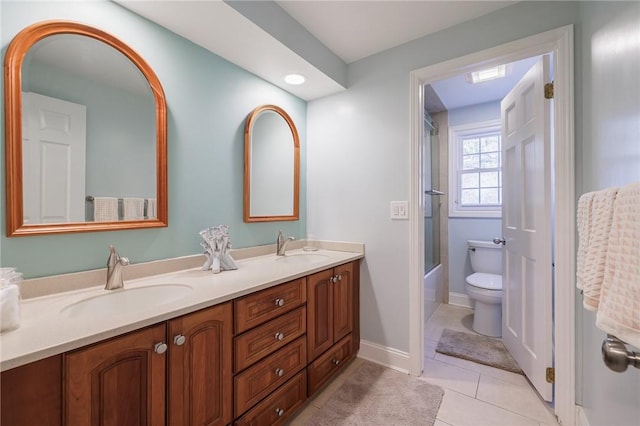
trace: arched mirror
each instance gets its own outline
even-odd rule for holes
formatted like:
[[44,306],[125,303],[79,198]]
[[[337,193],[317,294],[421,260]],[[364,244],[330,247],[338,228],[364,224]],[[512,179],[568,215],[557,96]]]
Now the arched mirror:
[[289,221],[299,219],[299,137],[296,127],[289,115],[281,108],[274,105],[264,105],[256,108],[249,114],[245,128],[244,189],[244,222]]
[[5,136],[7,237],[62,233],[167,227],[167,142],[166,101],[160,81],[147,63],[125,43],[100,30],[80,23],[60,21],[46,21],[29,26],[16,35],[7,48],[5,60]]

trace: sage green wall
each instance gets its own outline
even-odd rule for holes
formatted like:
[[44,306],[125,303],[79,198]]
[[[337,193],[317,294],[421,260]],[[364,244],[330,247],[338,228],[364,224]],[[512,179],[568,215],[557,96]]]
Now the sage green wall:
[[[233,247],[272,244],[279,228],[287,235],[303,238],[306,234],[306,102],[159,26],[111,2],[15,2],[3,0],[0,4],[2,57],[12,37],[23,28],[35,22],[52,19],[79,21],[102,29],[114,35],[138,52],[156,72],[165,90],[168,109],[169,227],[156,229],[12,238],[6,238],[4,190],[0,207],[2,234],[0,241],[0,265],[17,267],[28,278],[97,268],[105,266],[108,245],[113,244],[134,263],[200,253],[198,230],[217,224],[229,224]],[[301,141],[301,174],[300,221],[250,224],[245,224],[242,219],[243,185],[243,133],[246,116],[256,106],[267,103],[279,105],[287,111],[297,125]],[[4,150],[0,150],[0,187],[5,188],[4,165]],[[4,140],[4,122],[0,130]]]

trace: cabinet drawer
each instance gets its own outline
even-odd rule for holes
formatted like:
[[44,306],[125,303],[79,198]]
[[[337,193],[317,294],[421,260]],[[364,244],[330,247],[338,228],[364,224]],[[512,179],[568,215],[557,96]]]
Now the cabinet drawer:
[[292,312],[283,315],[239,336],[234,339],[235,353],[235,372],[239,372],[298,338],[306,332],[306,308],[302,307]]
[[352,336],[348,335],[337,343],[331,348],[308,366],[308,382],[309,386],[308,391],[309,396],[313,395],[318,389],[338,372],[353,355],[352,348]]
[[264,426],[277,425],[281,424],[294,413],[303,404],[306,399],[307,380],[306,379],[306,371],[303,370],[281,387],[235,422],[235,425],[260,426]]
[[306,302],[306,278],[301,278],[296,280],[270,288],[261,291],[235,300],[234,302],[235,316],[235,333],[237,334],[263,323]]
[[234,378],[234,393],[235,417],[242,414],[305,367],[306,363],[306,339],[304,335],[257,364],[245,370]]

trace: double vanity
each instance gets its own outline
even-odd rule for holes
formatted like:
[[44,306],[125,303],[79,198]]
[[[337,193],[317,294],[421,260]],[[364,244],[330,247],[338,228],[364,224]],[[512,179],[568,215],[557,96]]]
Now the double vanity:
[[125,281],[125,289],[104,290],[103,285],[26,299],[22,304],[22,325],[18,330],[0,336],[1,423],[15,425],[147,424],[156,425],[208,424],[268,425],[282,423],[324,385],[357,353],[359,346],[359,263],[364,255],[362,245],[337,243],[332,248],[313,251],[291,250],[283,257],[273,253],[237,260],[239,270],[214,274],[199,267]]
[[[268,245],[233,252],[238,268],[215,274],[203,270],[204,255],[129,265],[123,257],[105,288],[106,270],[101,270],[28,280],[22,284],[21,327],[0,336],[0,425],[269,425],[282,423],[333,377],[359,350],[359,262],[365,254],[362,244],[314,242],[313,250],[305,251],[298,240],[284,253],[286,241],[276,249]],[[5,51],[5,81],[6,237],[23,237],[168,227],[168,158],[167,103],[161,81],[148,63],[126,43],[100,29],[80,22],[53,20],[34,23],[17,33]],[[244,156],[234,159],[238,167],[244,167],[243,218],[248,230],[252,223],[300,220],[300,139],[294,121],[284,109],[269,104],[258,106],[231,127],[235,128],[244,119]],[[127,64],[118,81],[140,80],[142,86],[132,92],[105,79],[103,62]],[[111,210],[145,199],[147,213],[96,215],[96,200],[111,201]],[[70,140],[56,141],[56,145],[68,147],[64,155],[43,154],[50,137],[39,131],[46,128],[65,135],[69,128],[82,130]],[[85,120],[85,115],[108,116],[117,132],[105,131],[99,120]],[[40,58],[63,57],[72,74]],[[146,108],[133,108],[144,120],[125,112],[131,102]],[[60,114],[50,106],[72,108],[76,115]],[[122,156],[119,145],[140,154]],[[53,70],[64,85],[50,83]],[[73,117],[74,126],[56,117]],[[88,74],[78,79],[76,70],[82,68]],[[177,215],[177,221],[191,221],[191,217]],[[151,199],[157,214],[148,214]],[[103,164],[117,164],[117,174],[110,168]],[[207,224],[193,223],[193,231]],[[56,178],[41,176],[43,169]],[[67,165],[69,149],[74,161]]]

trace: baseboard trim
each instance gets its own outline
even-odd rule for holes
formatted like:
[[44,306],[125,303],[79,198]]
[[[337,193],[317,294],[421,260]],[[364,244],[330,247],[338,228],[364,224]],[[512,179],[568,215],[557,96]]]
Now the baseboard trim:
[[449,304],[459,306],[470,308],[473,308],[473,303],[472,301],[467,294],[465,294],[450,292],[449,295]]
[[585,412],[582,406],[577,405],[575,406],[576,412],[576,425],[579,426],[590,426]]
[[408,353],[374,343],[365,340],[361,340],[360,345],[360,349],[358,353],[358,357],[371,361],[392,369],[408,374],[410,370],[410,358]]

